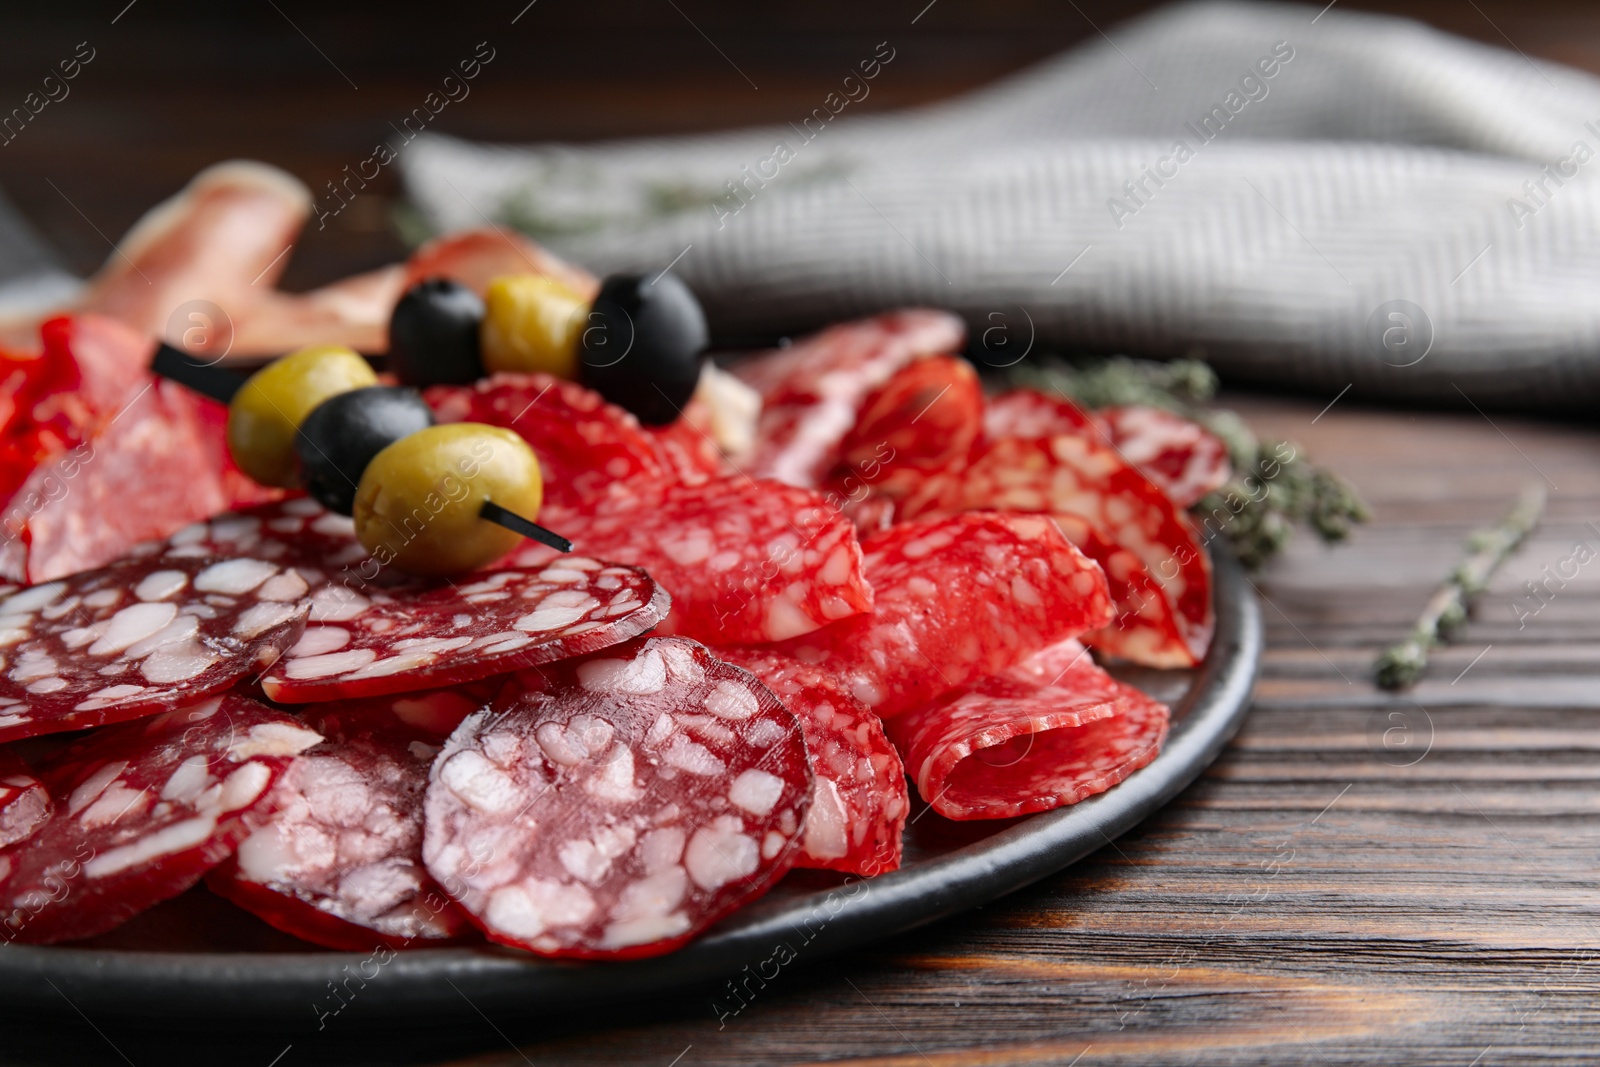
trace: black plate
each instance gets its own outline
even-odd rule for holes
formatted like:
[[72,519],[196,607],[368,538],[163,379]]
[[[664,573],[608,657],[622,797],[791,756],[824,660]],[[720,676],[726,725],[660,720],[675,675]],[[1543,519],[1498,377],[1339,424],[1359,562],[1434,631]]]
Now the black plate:
[[726,920],[706,936],[670,956],[627,963],[577,964],[553,962],[494,947],[414,950],[375,956],[314,950],[242,916],[200,888],[156,909],[95,943],[50,947],[11,945],[0,948],[0,1001],[7,1015],[61,1012],[66,999],[87,1017],[232,1028],[271,1025],[288,1040],[344,1013],[341,1003],[360,1007],[338,1021],[341,1027],[418,1023],[437,1027],[456,1019],[508,1011],[525,1018],[706,988],[715,1000],[718,987],[747,967],[766,974],[793,961],[808,964],[987,902],[1054,873],[1107,844],[1164,805],[1215,760],[1247,710],[1262,647],[1260,612],[1242,571],[1231,558],[1216,559],[1217,635],[1206,663],[1190,672],[1126,671],[1120,675],[1173,706],[1175,724],[1161,756],[1112,790],[1072,807],[1004,822],[954,823],[915,807],[902,870],[868,880],[796,871],[765,899]]

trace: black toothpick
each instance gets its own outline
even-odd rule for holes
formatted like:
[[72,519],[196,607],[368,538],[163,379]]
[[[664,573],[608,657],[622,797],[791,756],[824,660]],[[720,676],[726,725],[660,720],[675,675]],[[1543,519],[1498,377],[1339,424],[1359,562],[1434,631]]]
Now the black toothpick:
[[564,553],[572,551],[573,545],[571,541],[491,501],[485,501],[480,510],[480,517]]
[[160,343],[151,364],[151,371],[159,376],[172,380],[202,395],[227,405],[246,381],[247,377],[233,370],[197,360],[181,350],[166,343]]

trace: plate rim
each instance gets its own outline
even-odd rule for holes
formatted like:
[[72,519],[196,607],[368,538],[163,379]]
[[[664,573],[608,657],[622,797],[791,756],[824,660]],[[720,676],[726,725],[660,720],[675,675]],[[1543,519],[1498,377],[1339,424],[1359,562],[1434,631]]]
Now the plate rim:
[[[68,946],[0,945],[0,1000],[13,1012],[59,1012],[63,998],[87,1015],[187,1026],[293,1022],[321,1024],[359,1004],[349,1025],[430,1025],[494,1010],[540,1015],[596,1006],[622,999],[707,988],[766,963],[806,965],[932,923],[1017,891],[1086,857],[1157,812],[1215,761],[1248,713],[1264,643],[1260,605],[1243,567],[1227,551],[1211,552],[1216,626],[1210,651],[1177,707],[1183,710],[1159,757],[1112,789],[1074,805],[1029,816],[989,837],[894,872],[867,879],[853,877],[798,897],[757,901],[680,950],[652,959],[587,964],[542,959],[493,945],[369,952],[179,953]],[[336,983],[351,999],[336,998]]]

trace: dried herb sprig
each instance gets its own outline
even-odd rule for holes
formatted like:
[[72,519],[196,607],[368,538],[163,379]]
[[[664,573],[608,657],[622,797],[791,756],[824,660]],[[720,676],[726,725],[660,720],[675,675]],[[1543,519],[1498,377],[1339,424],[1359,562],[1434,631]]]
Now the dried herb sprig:
[[1220,534],[1227,537],[1237,557],[1251,569],[1259,568],[1286,546],[1297,524],[1309,525],[1326,543],[1343,540],[1353,525],[1369,518],[1368,508],[1349,485],[1330,471],[1311,464],[1293,442],[1259,440],[1234,411],[1207,406],[1219,386],[1214,371],[1203,361],[1188,359],[1160,362],[1118,356],[1079,362],[1051,358],[1017,366],[1010,373],[1013,384],[1064,394],[1086,409],[1135,404],[1166,408],[1201,423],[1228,446],[1234,474],[1230,481],[1198,502],[1192,510],[1207,542]]
[[1375,681],[1384,688],[1397,689],[1414,684],[1424,672],[1429,651],[1448,640],[1465,623],[1473,600],[1485,590],[1494,573],[1539,523],[1546,497],[1543,486],[1533,482],[1524,489],[1512,510],[1497,525],[1476,530],[1465,540],[1468,553],[1430,599],[1407,638],[1381,651],[1374,664]]

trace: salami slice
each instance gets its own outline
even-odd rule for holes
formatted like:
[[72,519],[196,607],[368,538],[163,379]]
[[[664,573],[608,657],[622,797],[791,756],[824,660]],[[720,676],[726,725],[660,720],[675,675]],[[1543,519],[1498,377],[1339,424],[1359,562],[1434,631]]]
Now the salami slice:
[[488,709],[466,719],[434,762],[427,798],[424,854],[429,870],[493,940],[549,956],[625,958],[658,955],[683,943],[721,917],[766,891],[794,862],[813,780],[794,717],[750,674],[718,660],[703,646],[679,638],[652,638],[518,676]]
[[46,788],[24,761],[9,750],[0,750],[0,849],[7,848],[31,837],[43,826],[53,809],[53,803]]
[[1226,443],[1198,423],[1162,408],[1132,405],[1101,409],[1094,415],[1104,426],[1116,449],[1181,507],[1190,507],[1208,493],[1224,485],[1231,475],[1231,463]]
[[887,727],[913,774],[920,794],[940,815],[957,820],[1006,818],[1072,804],[1110,788],[1155,758],[1166,735],[1170,714],[1166,707],[1114,679],[1097,667],[1075,640],[1046,649],[1013,667],[892,720]]
[[1044,513],[1074,518],[1095,531],[1102,543],[1123,548],[1136,556],[1172,606],[1172,613],[1191,664],[1203,660],[1212,632],[1209,561],[1186,514],[1097,434],[1064,433],[1046,437],[1002,437],[984,442],[959,476],[937,482],[937,493],[921,493],[901,506],[904,517],[951,510],[990,509],[1021,513]]
[[81,444],[52,456],[32,470],[6,508],[0,545],[0,574],[24,582],[42,582],[102,565],[123,556],[135,543],[166,535],[186,523],[221,510],[228,504],[222,474],[208,456],[198,399],[171,382],[151,383],[109,418],[99,423]]
[[303,632],[308,610],[306,582],[292,570],[262,560],[194,557],[179,559],[135,559],[22,590],[0,601],[0,741],[149,716],[221,691],[272,664]]
[[[769,481],[733,477],[697,486],[658,485],[623,499],[611,499],[589,512],[558,508],[542,510],[540,520],[570,538],[579,552],[644,568],[671,594],[673,611],[659,630],[718,644],[767,642],[800,635],[871,608],[872,594],[863,574],[859,544],[850,522],[815,492]],[[529,542],[512,560],[529,564],[555,559],[553,551]]]
[[1079,516],[1057,515],[1056,520],[1071,541],[1100,565],[1106,576],[1116,618],[1106,626],[1083,635],[1084,642],[1105,652],[1140,664],[1162,668],[1185,668],[1199,662],[1164,590],[1136,554],[1106,541],[1098,531]]
[[377,564],[356,539],[353,519],[328,511],[309,498],[299,497],[214,516],[178,529],[164,541],[138,546],[132,552],[136,555],[253,557],[292,567],[310,584],[313,602],[312,621],[346,610],[351,595],[370,589],[422,589],[428,584]]
[[984,412],[984,436],[991,439],[1006,437],[1046,437],[1064,433],[1092,432],[1095,428],[1093,420],[1082,408],[1065,396],[1055,396],[1028,388],[1021,388],[1002,393],[989,399]]
[[89,937],[110,930],[148,907],[182,893],[225,857],[269,814],[272,788],[293,756],[321,740],[294,718],[232,695],[212,698],[141,721],[106,728],[69,747],[40,772],[57,805],[49,820],[29,839],[0,853],[0,935],[11,941],[46,943]]
[[[660,464],[671,480],[688,485],[700,484],[732,472],[718,445],[716,418],[708,403],[697,394],[684,408],[679,418],[663,426],[641,427],[655,448]],[[708,365],[702,378],[721,373]]]
[[970,363],[957,357],[934,356],[920,359],[899,370],[863,403],[855,425],[840,442],[838,461],[830,475],[830,484],[848,495],[861,486],[878,495],[897,500],[911,493],[930,475],[946,472],[963,463],[983,428],[984,404],[981,384]]
[[475,696],[463,690],[447,689],[401,696],[312,706],[303,720],[326,740],[296,757],[275,788],[275,814],[241,844],[235,856],[206,877],[209,887],[276,927],[319,945],[354,951],[451,941],[472,929],[464,915],[427,874],[422,862],[423,802],[430,767],[441,743],[465,716],[487,703],[488,694]]
[[667,614],[670,599],[643,571],[576,556],[563,556],[541,569],[509,568],[464,580],[393,591],[369,588],[359,594],[343,587],[340,600],[324,600],[301,639],[262,677],[263,690],[275,701],[297,703],[373,696],[460,684],[600,649],[650,630]]
[[816,778],[804,826],[797,867],[832,869],[869,877],[899,868],[902,855],[902,833],[909,808],[905,771],[898,754],[888,740],[878,716],[845,691],[830,673],[768,649],[744,647],[716,649],[716,655],[750,671],[773,692],[799,721]]
[[969,512],[958,516],[901,524],[864,542],[865,568],[874,589],[874,612],[778,645],[777,650],[835,674],[854,696],[885,719],[926,703],[940,694],[1007,667],[1041,648],[1105,624],[1111,617],[1111,605],[1101,569],[1067,541],[1056,524],[1046,517]]
[[501,374],[469,386],[434,386],[424,394],[439,422],[479,422],[511,429],[526,440],[540,461],[546,502],[557,507],[587,509],[614,493],[626,493],[630,486],[642,482],[675,481],[677,472],[668,468],[658,441],[644,430],[632,414],[603,400],[598,394],[577,383],[542,374]]
[[749,474],[807,487],[819,485],[834,462],[838,445],[855,423],[857,411],[868,395],[902,367],[919,357],[959,351],[966,331],[961,319],[947,312],[922,309],[908,309],[835,326],[735,366],[732,372],[762,395],[763,404],[754,451],[739,463]]

